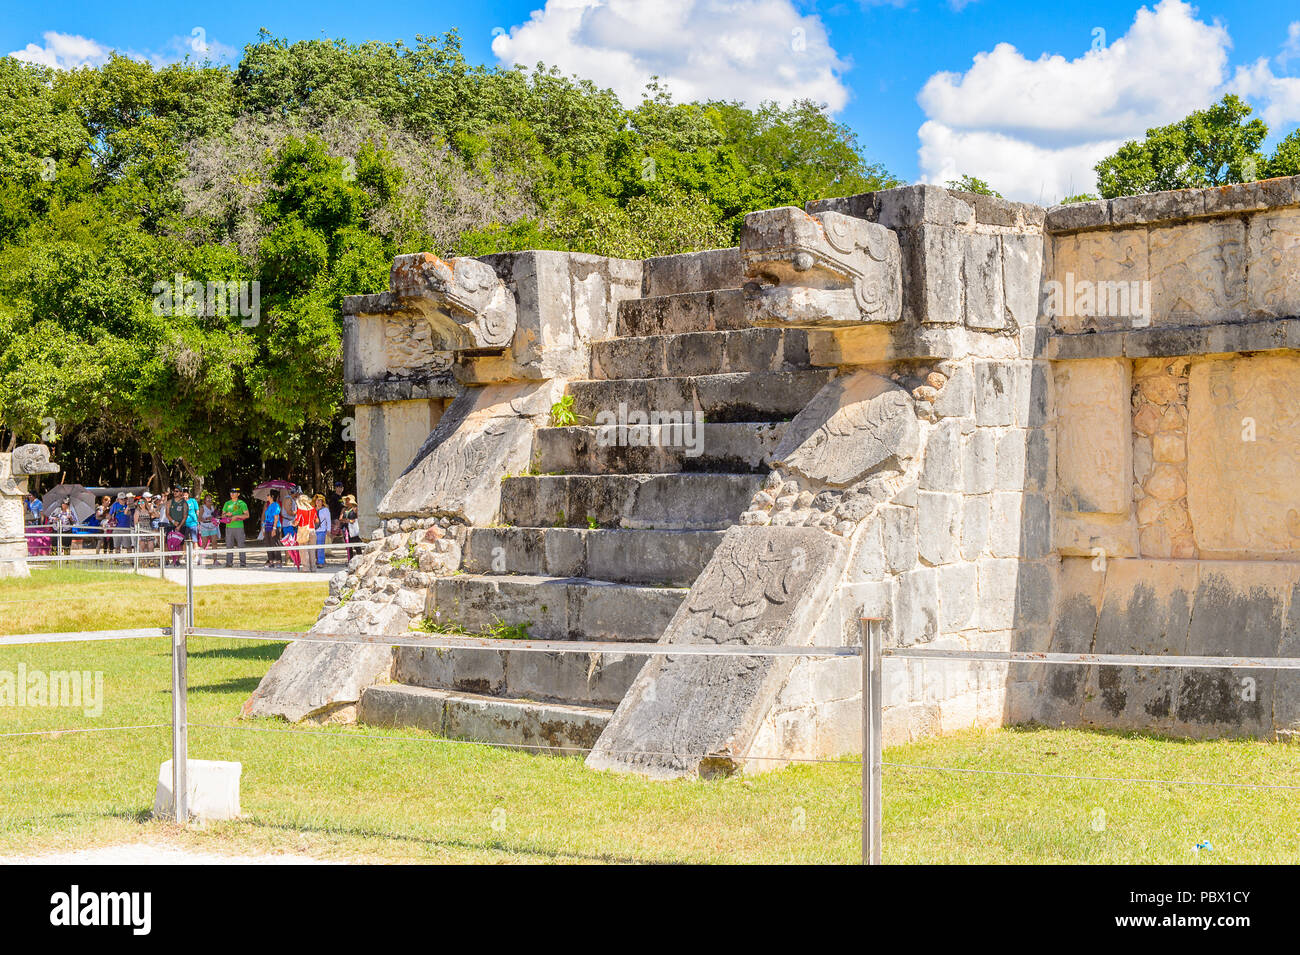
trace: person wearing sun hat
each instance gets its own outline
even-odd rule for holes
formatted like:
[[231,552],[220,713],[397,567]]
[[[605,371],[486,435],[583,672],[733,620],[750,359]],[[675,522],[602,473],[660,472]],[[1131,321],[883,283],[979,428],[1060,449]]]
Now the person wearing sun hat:
[[313,506],[317,514],[315,559],[317,568],[325,568],[326,552],[324,548],[332,528],[332,516],[325,495],[318,493],[313,496]]
[[[342,529],[342,540],[349,545],[360,540],[357,503],[355,496],[349,494],[342,496],[338,521]],[[355,548],[350,546],[346,552],[346,559],[349,561],[360,552],[359,548]]]
[[310,498],[304,493],[299,495],[296,502],[297,507],[294,519],[295,539],[298,549],[298,558],[296,562],[300,571],[316,572],[314,548],[309,545],[314,544],[317,520],[316,511]]
[[240,489],[236,487],[229,490],[229,500],[223,504],[221,521],[225,524],[226,567],[233,567],[233,550],[238,549],[241,569],[247,566],[247,555],[242,551],[246,544],[245,521],[249,516],[248,506],[240,497]]

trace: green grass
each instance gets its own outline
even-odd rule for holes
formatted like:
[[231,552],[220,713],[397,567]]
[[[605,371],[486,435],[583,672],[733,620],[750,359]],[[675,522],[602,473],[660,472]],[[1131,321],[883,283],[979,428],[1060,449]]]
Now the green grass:
[[[852,762],[797,766],[745,779],[661,783],[586,770],[579,758],[559,758],[442,741],[419,731],[348,727],[300,728],[269,720],[239,721],[239,707],[280,652],[278,644],[191,638],[189,665],[191,723],[190,738],[191,757],[242,761],[244,820],[185,831],[148,820],[158,765],[169,756],[169,729],[0,739],[0,854],[148,839],[214,851],[288,851],[362,860],[475,862],[634,861],[856,862],[859,836],[859,767]],[[886,862],[1197,862],[1293,862],[1300,859],[1300,828],[1293,825],[1298,793],[951,773],[887,766],[884,777],[884,858]],[[1055,774],[1228,781],[1300,786],[1300,748],[1254,741],[1187,742],[1127,734],[1019,728],[971,733],[887,749],[886,762]],[[0,671],[18,666],[104,671],[106,704],[98,720],[72,710],[0,707],[0,734],[55,728],[167,723],[169,707],[169,658],[165,639],[0,648]],[[164,625],[168,602],[181,599],[182,588],[154,580],[80,571],[47,571],[31,581],[0,581],[0,632]],[[199,623],[211,626],[301,630],[313,621],[326,587],[321,583],[203,588],[196,592]],[[1192,847],[1208,839],[1214,851],[1196,854]]]

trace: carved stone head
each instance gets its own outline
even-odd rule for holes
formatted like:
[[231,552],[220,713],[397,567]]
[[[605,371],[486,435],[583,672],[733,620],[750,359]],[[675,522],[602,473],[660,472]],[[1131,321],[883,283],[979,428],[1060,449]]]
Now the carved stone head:
[[897,234],[882,225],[834,212],[811,215],[792,206],[752,213],[745,217],[740,249],[747,276],[746,309],[755,325],[828,326],[896,322],[900,319],[902,302],[901,257]]
[[49,460],[49,448],[43,444],[28,444],[17,447],[12,453],[12,470],[15,475],[53,473],[58,471],[58,466]]
[[484,348],[503,348],[512,341],[516,326],[516,304],[513,296],[491,266],[474,258],[442,259],[430,253],[418,253],[395,257],[390,276],[391,290],[402,306],[427,317],[447,349],[453,351]]

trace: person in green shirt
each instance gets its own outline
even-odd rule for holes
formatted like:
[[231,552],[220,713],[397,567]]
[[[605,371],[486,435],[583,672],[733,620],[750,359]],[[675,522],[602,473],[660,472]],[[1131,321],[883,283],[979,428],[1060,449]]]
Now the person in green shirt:
[[234,487],[230,492],[230,498],[222,507],[222,521],[226,524],[225,543],[228,550],[226,557],[226,567],[233,567],[233,553],[229,552],[232,549],[242,549],[239,555],[241,568],[247,566],[246,555],[242,550],[246,543],[244,522],[249,516],[248,506],[240,497],[240,490]]

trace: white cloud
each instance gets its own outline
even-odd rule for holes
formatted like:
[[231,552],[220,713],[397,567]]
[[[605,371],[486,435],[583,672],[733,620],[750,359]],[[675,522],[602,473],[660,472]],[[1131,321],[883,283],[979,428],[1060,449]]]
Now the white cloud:
[[23,50],[13,51],[9,55],[17,59],[58,69],[76,69],[83,66],[95,67],[105,63],[113,51],[133,59],[150,62],[155,68],[182,61],[187,55],[193,63],[202,63],[205,59],[214,62],[232,62],[240,52],[233,47],[207,37],[205,29],[196,27],[189,36],[173,36],[156,52],[142,53],[110,47],[95,40],[81,36],[48,31],[43,34],[44,47],[30,42]]
[[753,104],[767,99],[785,103],[802,98],[814,99],[837,111],[847,104],[849,93],[839,75],[849,67],[833,50],[819,17],[800,15],[789,0],[660,0],[654,4],[636,0],[547,0],[544,9],[532,11],[528,21],[494,37],[492,53],[504,63],[530,66],[543,62],[613,89],[625,104],[638,103],[647,80],[656,75],[678,100],[711,99],[739,100]]
[[108,60],[111,49],[93,40],[78,35],[64,34],[53,31],[43,33],[44,47],[31,42],[22,50],[12,51],[9,55],[17,59],[58,69],[73,69],[83,66],[98,66]]
[[1275,76],[1266,58],[1261,58],[1252,65],[1238,69],[1231,85],[1231,90],[1239,95],[1265,103],[1259,112],[1270,127],[1277,127],[1300,121],[1300,77]]
[[938,72],[927,81],[918,98],[928,120],[920,127],[920,163],[925,181],[942,182],[964,172],[980,177],[1007,196],[1030,201],[1052,202],[1070,193],[1095,191],[1094,164],[1127,139],[1140,138],[1148,127],[1168,124],[1219,99],[1227,77],[1230,37],[1222,24],[1198,21],[1195,8],[1179,0],[1162,0],[1152,9],[1140,8],[1126,34],[1107,46],[1102,42],[1075,59],[1045,54],[1031,61],[1010,44],[1000,43],[990,52],[980,52],[966,73]]

